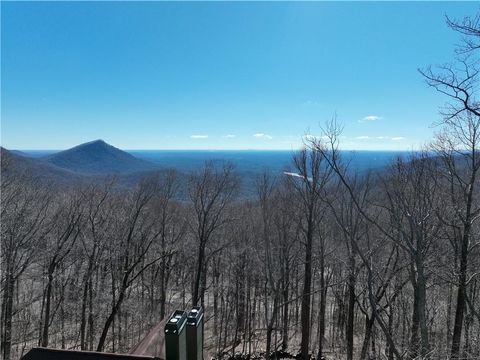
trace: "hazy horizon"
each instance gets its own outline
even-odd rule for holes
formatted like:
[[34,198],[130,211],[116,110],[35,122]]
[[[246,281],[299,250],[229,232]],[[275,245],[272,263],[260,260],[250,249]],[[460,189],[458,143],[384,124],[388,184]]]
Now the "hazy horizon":
[[[267,149],[269,148],[261,149],[213,149],[215,148],[209,149],[208,148],[202,149],[170,149],[166,148],[162,149],[145,149],[137,148],[133,149],[123,148],[118,149],[128,152],[294,152],[299,150],[302,148],[282,149]],[[58,152],[67,150],[73,148],[75,146],[60,149],[50,148],[9,148],[3,147],[8,150],[27,152]],[[420,151],[418,150],[413,150],[405,149],[401,150],[389,149],[343,149],[340,151],[351,152],[403,152]]]

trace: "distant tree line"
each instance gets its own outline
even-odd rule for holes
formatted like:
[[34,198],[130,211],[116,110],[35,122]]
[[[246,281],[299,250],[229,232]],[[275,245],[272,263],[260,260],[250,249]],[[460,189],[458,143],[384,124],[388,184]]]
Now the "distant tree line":
[[[154,324],[175,309],[201,303],[206,313],[206,352],[219,359],[245,355],[277,358],[287,351],[304,359],[476,359],[480,357],[480,178],[480,103],[478,99],[478,50],[480,46],[480,15],[457,21],[447,19],[450,27],[464,36],[452,64],[420,70],[429,85],[447,96],[437,134],[427,149],[393,161],[385,170],[363,174],[355,173],[342,158],[339,146],[341,127],[334,118],[323,127],[323,137],[307,137],[304,148],[292,157],[292,176],[261,175],[256,182],[256,197],[240,198],[239,180],[232,165],[207,164],[190,175],[185,189],[174,170],[144,179],[133,191],[119,191],[113,178],[67,191],[37,185],[28,175],[1,178],[1,351],[3,360],[17,359],[33,346],[124,352],[137,343]],[[2,159],[2,168],[9,167],[7,159]]]

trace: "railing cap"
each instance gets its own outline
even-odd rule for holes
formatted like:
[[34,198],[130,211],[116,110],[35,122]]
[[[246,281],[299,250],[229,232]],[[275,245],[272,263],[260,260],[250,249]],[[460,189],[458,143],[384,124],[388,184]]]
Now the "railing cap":
[[180,310],[176,310],[171,316],[168,320],[165,326],[165,333],[168,334],[173,333],[171,334],[176,334],[180,333],[185,325],[187,317],[187,313],[184,311]]
[[188,314],[187,319],[187,325],[190,325],[195,326],[199,324],[203,317],[203,308],[200,306],[196,306],[192,308]]

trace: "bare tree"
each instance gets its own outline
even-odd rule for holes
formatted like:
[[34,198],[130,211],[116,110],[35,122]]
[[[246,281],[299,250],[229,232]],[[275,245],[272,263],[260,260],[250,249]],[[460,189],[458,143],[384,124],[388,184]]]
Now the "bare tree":
[[410,358],[414,359],[418,356],[426,356],[430,350],[428,334],[426,311],[428,273],[432,244],[438,236],[439,229],[441,225],[436,215],[439,209],[438,188],[434,170],[434,163],[427,155],[414,156],[409,157],[407,162],[399,158],[392,167],[391,175],[382,181],[386,197],[385,208],[389,216],[391,229],[399,244],[405,249],[410,258],[410,279],[413,289],[413,309],[410,348]]
[[97,351],[103,351],[108,332],[124,301],[127,291],[137,278],[141,276],[145,270],[161,259],[161,255],[147,260],[147,254],[160,234],[159,230],[155,228],[154,218],[147,212],[157,189],[157,183],[151,179],[146,179],[132,192],[125,199],[118,199],[116,216],[115,221],[116,235],[109,239],[110,267],[112,278],[112,306],[104,324],[97,347]]
[[160,300],[160,319],[165,317],[168,284],[172,267],[175,262],[175,256],[178,251],[179,245],[185,234],[187,225],[182,213],[182,208],[176,201],[179,194],[179,180],[175,171],[172,170],[167,172],[164,176],[160,178],[159,188],[159,192],[155,199],[154,207],[155,211],[158,215],[157,223],[160,231],[158,249],[162,258],[155,266],[159,266]]
[[44,235],[43,227],[47,219],[47,213],[51,195],[39,187],[31,187],[20,180],[16,182],[2,175],[1,192],[1,270],[2,297],[1,320],[1,340],[2,359],[11,360],[12,332],[12,319],[14,312],[14,302],[16,287],[21,276],[31,264],[35,256],[38,243]]
[[460,20],[451,19],[447,15],[447,22],[448,26],[459,33],[463,34],[463,38],[464,46],[459,46],[457,50],[458,53],[464,53],[480,49],[480,13],[475,14],[477,15],[471,16],[467,16]]
[[[389,229],[385,229],[378,220],[376,214],[365,208],[364,203],[366,192],[357,193],[354,185],[349,176],[347,167],[342,161],[339,149],[339,139],[343,128],[338,123],[335,115],[332,120],[328,122],[323,130],[325,139],[314,139],[311,143],[311,147],[317,150],[328,166],[335,175],[340,185],[352,201],[352,205],[365,220],[368,224],[373,225],[380,233],[395,242],[396,240],[389,231]],[[351,241],[351,245],[353,249],[360,258],[367,271],[367,279],[368,297],[370,305],[373,311],[373,315],[379,324],[386,338],[388,344],[397,359],[403,359],[395,344],[394,340],[386,324],[379,315],[379,307],[374,293],[373,286],[375,274],[371,265],[371,260],[361,249],[357,241]]]
[[[114,209],[111,203],[111,192],[114,184],[113,181],[108,181],[101,186],[93,184],[83,191],[83,195],[85,206],[85,225],[81,235],[81,244],[86,257],[86,267],[82,281],[83,291],[82,296],[80,328],[80,348],[83,350],[87,349],[87,341],[86,332],[88,323],[90,327],[90,333],[93,332],[93,316],[92,309],[94,304],[88,303],[93,301],[93,296],[89,296],[93,293],[93,275],[97,270],[107,243],[108,235],[112,230],[111,214]],[[89,313],[87,318],[87,306],[90,308]]]
[[57,203],[57,208],[52,216],[48,225],[48,235],[43,243],[40,247],[42,249],[47,281],[44,290],[42,305],[43,315],[41,321],[41,335],[38,343],[43,347],[47,347],[49,343],[49,330],[52,320],[52,294],[54,282],[57,270],[70,253],[79,237],[83,212],[80,194],[76,193],[72,196],[62,193],[53,200]]
[[432,145],[433,150],[437,153],[443,164],[441,173],[448,185],[455,218],[447,220],[457,230],[455,243],[459,249],[459,259],[457,285],[456,307],[452,342],[451,355],[453,359],[459,358],[466,305],[466,296],[468,281],[468,266],[471,247],[472,228],[480,213],[480,209],[476,205],[474,200],[478,192],[478,172],[480,168],[480,157],[478,153],[479,144],[480,116],[480,102],[478,98],[478,88],[479,75],[477,54],[480,31],[479,14],[474,18],[465,18],[463,22],[459,23],[448,20],[448,24],[455,30],[463,34],[468,52],[459,51],[454,63],[441,66],[435,69],[429,68],[420,71],[426,80],[427,84],[446,96],[448,101],[441,111],[443,119],[439,124],[441,129]]
[[323,216],[321,210],[325,205],[321,201],[321,197],[326,196],[327,188],[332,172],[324,160],[322,153],[319,149],[312,147],[308,147],[298,152],[293,159],[296,174],[291,177],[292,183],[298,198],[298,211],[301,215],[300,220],[304,237],[305,253],[304,271],[302,297],[301,318],[302,339],[300,349],[302,359],[309,359],[310,324],[311,308],[312,257],[316,227],[319,224],[318,219]]
[[297,214],[295,214],[295,207],[292,207],[296,197],[291,184],[290,179],[284,177],[278,184],[274,196],[274,205],[276,209],[273,219],[274,226],[273,230],[276,234],[279,250],[278,261],[280,265],[281,290],[283,311],[282,312],[282,343],[281,347],[283,351],[287,350],[289,343],[290,305],[290,301],[292,282],[292,273],[293,269],[296,264],[295,260],[298,256],[298,244],[301,233],[301,228],[300,224],[297,220]]
[[[278,260],[279,256],[276,235],[273,229],[274,213],[274,208],[275,204],[273,198],[276,184],[266,172],[258,179],[257,186],[259,208],[260,227],[259,232],[263,241],[263,254],[262,258],[264,279],[265,284],[264,289],[264,302],[266,329],[266,347],[265,358],[269,359],[271,351],[272,333],[278,314],[280,306],[280,292],[282,280],[281,273],[281,265]],[[269,305],[269,299],[273,301]]]
[[192,301],[194,305],[204,301],[204,287],[200,288],[202,278],[205,274],[206,270],[206,247],[214,233],[219,229],[226,224],[229,220],[226,216],[225,209],[233,202],[239,184],[232,165],[226,164],[220,169],[212,163],[206,163],[204,167],[192,175],[189,180],[188,190],[188,194],[193,206],[193,220],[190,224],[192,231],[195,235],[197,243],[197,254],[195,275],[193,284]]
[[[346,331],[347,353],[347,360],[353,360],[354,334],[354,325],[356,294],[356,283],[358,269],[357,260],[357,252],[361,239],[365,237],[365,233],[366,229],[364,220],[355,207],[351,197],[344,192],[336,193],[336,202],[331,206],[332,212],[340,229],[340,233],[347,252],[346,267],[347,265],[347,314]],[[367,198],[369,191],[368,181],[362,182],[356,178],[351,181],[352,188],[358,196],[360,205],[365,209],[367,202]]]

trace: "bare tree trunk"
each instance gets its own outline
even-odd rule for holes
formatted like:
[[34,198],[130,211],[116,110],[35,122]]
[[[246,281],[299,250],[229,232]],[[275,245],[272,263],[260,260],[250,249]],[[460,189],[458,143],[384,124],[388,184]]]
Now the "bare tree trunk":
[[83,292],[81,309],[80,338],[80,346],[81,350],[86,350],[86,336],[87,314],[88,292],[89,284],[88,280],[84,281],[84,285]]
[[326,300],[327,292],[328,288],[326,287],[325,276],[325,260],[324,247],[323,244],[321,248],[320,265],[320,306],[318,323],[319,331],[319,348],[317,358],[317,360],[321,360],[323,356],[324,348],[325,327],[326,305]]
[[284,283],[282,295],[283,295],[283,304],[284,302],[282,321],[283,319],[282,330],[282,350],[285,351],[288,347],[288,336],[289,314],[289,271],[290,273],[288,262],[287,263],[285,273]]
[[41,344],[42,347],[48,347],[49,339],[50,312],[51,308],[51,297],[53,278],[53,274],[55,270],[55,266],[54,263],[50,263],[48,271],[48,279],[45,296],[45,304],[44,317]]
[[[89,306],[88,323],[88,344],[89,344],[88,348],[91,352],[92,351],[94,346],[94,331],[95,333],[94,324],[93,303],[93,285],[94,284],[90,283],[89,288],[88,302]],[[97,280],[98,282],[98,278],[97,276]]]
[[96,351],[100,351],[99,352],[103,351],[105,344],[106,338],[109,330],[119,310],[125,296],[125,292],[126,288],[125,286],[122,286],[121,290],[120,290],[118,298],[115,303],[111,310],[111,311],[105,323],[98,343]]
[[160,269],[160,319],[162,319],[165,317],[166,309],[167,286],[166,273],[166,260],[165,253],[161,260]]
[[[304,284],[302,293],[301,312],[301,336],[300,355],[303,360],[309,360],[309,348],[310,326],[310,309],[311,295],[310,293],[311,289],[312,267],[312,258],[313,236],[310,225],[308,232],[307,230],[305,255],[304,276]],[[309,219],[310,223],[314,219]]]
[[460,259],[460,266],[458,280],[457,301],[454,324],[454,329],[452,338],[451,359],[458,359],[460,356],[460,351],[462,331],[463,326],[466,301],[465,299],[466,295],[467,271],[468,248],[469,238],[470,226],[466,225],[462,239]]
[[[89,263],[83,281],[84,285],[83,290],[81,310],[81,317],[80,336],[81,350],[86,350],[86,338],[87,316],[87,308],[89,289],[91,285],[91,279],[93,267],[93,254],[89,258]],[[95,246],[94,251],[95,253]]]
[[365,315],[365,333],[361,351],[360,360],[362,360],[366,359],[367,354],[371,338],[372,330],[374,322],[374,313],[369,316]]
[[445,350],[446,350],[450,349],[452,336],[451,326],[452,310],[452,301],[453,296],[452,292],[453,292],[451,283],[449,283],[448,286],[448,298],[447,303],[446,324],[446,345]]
[[347,360],[353,360],[354,330],[354,318],[355,294],[355,259],[353,254],[354,253],[350,254],[349,265],[348,288],[348,309],[346,334],[347,342]]
[[1,344],[2,350],[2,358],[6,360],[11,360],[12,333],[13,302],[14,292],[15,280],[12,275],[10,270],[8,268],[5,281],[2,303],[2,340]]

